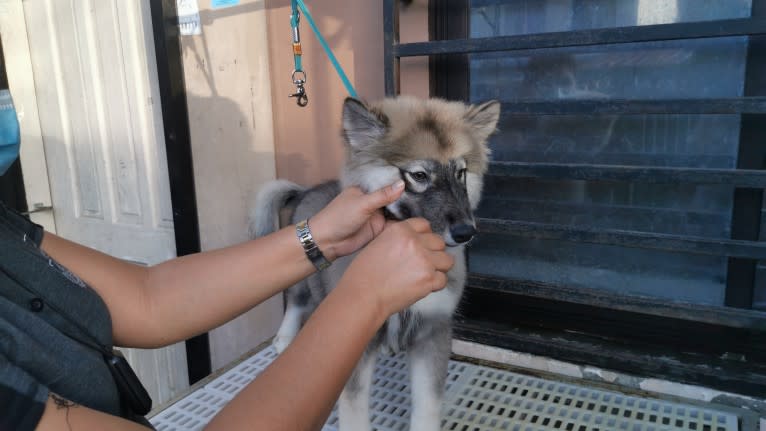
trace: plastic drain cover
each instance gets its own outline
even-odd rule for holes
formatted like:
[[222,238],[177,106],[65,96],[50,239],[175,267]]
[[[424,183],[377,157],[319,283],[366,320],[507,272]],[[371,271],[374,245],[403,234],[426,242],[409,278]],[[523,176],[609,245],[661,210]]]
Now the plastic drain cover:
[[[502,370],[450,360],[442,417],[442,431],[545,431],[552,430],[575,431],[656,431],[667,430],[738,431],[738,417],[734,414],[691,405],[625,395],[620,393],[537,378]],[[160,431],[182,431],[202,429],[222,407],[272,362],[278,356],[273,348],[269,347],[252,356],[204,386],[196,390],[151,418],[150,422]],[[410,408],[409,377],[405,357],[399,356],[378,358],[370,402],[372,427],[379,431],[408,431]],[[337,431],[337,413],[334,409],[322,431]]]

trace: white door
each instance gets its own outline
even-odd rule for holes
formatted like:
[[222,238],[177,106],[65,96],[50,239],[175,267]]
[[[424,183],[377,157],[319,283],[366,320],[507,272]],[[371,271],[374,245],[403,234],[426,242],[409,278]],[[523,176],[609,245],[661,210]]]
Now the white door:
[[[175,256],[175,248],[168,178],[151,22],[148,0],[3,0],[7,4],[22,5],[25,18],[40,126],[47,164],[55,225],[58,235],[95,248],[114,256],[149,266]],[[158,406],[188,387],[185,351],[183,342],[164,349],[144,351],[130,350],[126,354]],[[18,54],[6,52],[6,56]]]

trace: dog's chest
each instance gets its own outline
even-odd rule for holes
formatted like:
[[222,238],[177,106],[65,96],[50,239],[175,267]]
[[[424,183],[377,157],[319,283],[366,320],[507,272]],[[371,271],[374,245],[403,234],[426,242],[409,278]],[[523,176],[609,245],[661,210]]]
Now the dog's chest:
[[424,329],[432,327],[433,322],[449,320],[454,312],[462,295],[466,276],[464,259],[462,250],[456,253],[455,267],[448,273],[449,278],[448,285],[440,291],[432,293],[405,310],[390,316],[380,334],[381,348],[391,353],[402,351],[407,349],[418,341],[419,336],[423,335]]

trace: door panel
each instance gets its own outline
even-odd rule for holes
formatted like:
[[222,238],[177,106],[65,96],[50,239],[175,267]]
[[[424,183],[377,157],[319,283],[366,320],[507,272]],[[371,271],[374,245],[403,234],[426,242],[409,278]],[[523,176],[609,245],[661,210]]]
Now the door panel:
[[[166,159],[165,154],[148,2],[113,0],[41,0],[24,3],[42,132],[50,178],[54,215],[59,235],[95,248],[114,256],[144,265],[156,264],[175,256],[175,248]],[[188,386],[184,345],[180,343],[165,349],[125,352],[152,395],[156,405],[170,399]]]

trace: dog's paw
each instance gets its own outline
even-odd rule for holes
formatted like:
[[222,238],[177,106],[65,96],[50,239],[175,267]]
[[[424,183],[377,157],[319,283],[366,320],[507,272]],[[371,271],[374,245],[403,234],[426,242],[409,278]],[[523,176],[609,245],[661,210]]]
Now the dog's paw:
[[278,354],[281,354],[288,346],[292,341],[294,337],[290,337],[277,335],[273,340],[272,344]]

